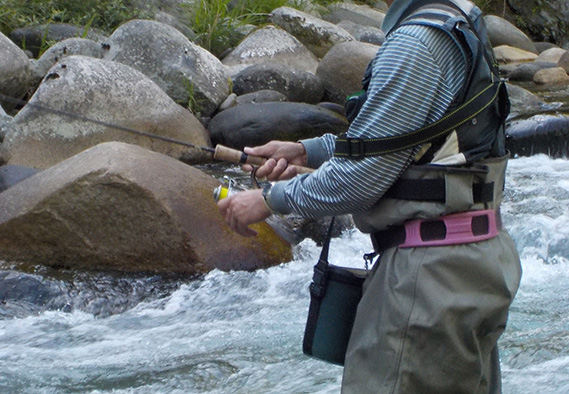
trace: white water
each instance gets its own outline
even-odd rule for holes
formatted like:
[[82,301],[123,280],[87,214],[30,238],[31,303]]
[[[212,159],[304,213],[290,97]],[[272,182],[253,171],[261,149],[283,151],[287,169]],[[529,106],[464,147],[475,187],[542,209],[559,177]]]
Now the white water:
[[[304,357],[301,345],[309,299],[307,288],[320,249],[311,241],[306,240],[296,248],[294,261],[281,266],[252,273],[213,271],[202,280],[183,283],[165,298],[141,303],[120,314],[98,318],[88,313],[51,311],[25,317],[0,319],[0,393],[335,393],[339,392],[342,368]],[[536,156],[510,161],[506,200],[503,206],[504,220],[519,248],[524,270],[521,287],[511,312],[509,326],[501,341],[504,394],[556,394],[569,392],[569,243],[569,161]],[[359,264],[363,254],[371,250],[367,237],[358,232],[350,232],[332,241],[331,262]]]

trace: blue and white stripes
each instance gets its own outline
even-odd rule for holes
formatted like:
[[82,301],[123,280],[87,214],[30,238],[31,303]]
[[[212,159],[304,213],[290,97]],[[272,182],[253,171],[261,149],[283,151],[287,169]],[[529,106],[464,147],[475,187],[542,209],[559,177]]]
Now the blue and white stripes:
[[[368,98],[360,113],[349,128],[348,137],[373,138],[398,135],[412,131],[441,118],[461,88],[465,72],[465,64],[460,49],[449,35],[437,28],[413,25],[401,27],[391,34],[379,50],[374,61],[371,83],[368,92]],[[308,155],[323,155],[330,160],[323,163],[317,171],[275,184],[271,193],[271,203],[274,209],[282,213],[295,213],[309,217],[316,217],[361,212],[371,207],[395,181],[411,162],[417,148],[360,160],[333,157],[335,136],[325,135],[319,139],[318,144],[310,143],[306,144]],[[316,145],[320,152],[312,151]]]

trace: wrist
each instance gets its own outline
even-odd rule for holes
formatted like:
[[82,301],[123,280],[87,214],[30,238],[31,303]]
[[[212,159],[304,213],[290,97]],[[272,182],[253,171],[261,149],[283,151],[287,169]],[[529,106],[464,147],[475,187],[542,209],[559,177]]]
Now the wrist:
[[271,205],[270,198],[271,198],[272,184],[267,184],[262,190],[262,195],[263,201],[265,205],[271,214],[278,214],[278,212],[274,210]]

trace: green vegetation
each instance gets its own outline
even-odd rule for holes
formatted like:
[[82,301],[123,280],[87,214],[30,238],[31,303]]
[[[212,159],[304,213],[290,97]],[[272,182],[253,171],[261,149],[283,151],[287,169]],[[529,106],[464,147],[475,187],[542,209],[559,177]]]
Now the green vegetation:
[[94,0],[2,0],[0,11],[0,31],[7,35],[11,30],[26,26],[34,26],[52,23],[67,23],[85,27],[89,26],[107,32],[113,31],[119,25],[127,20],[144,16],[144,11],[134,8],[130,0],[108,0],[104,1]]

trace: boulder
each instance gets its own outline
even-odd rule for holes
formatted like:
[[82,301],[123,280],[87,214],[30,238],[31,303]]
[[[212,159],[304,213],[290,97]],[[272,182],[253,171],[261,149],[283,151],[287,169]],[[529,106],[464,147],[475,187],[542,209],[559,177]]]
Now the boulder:
[[221,63],[214,55],[190,41],[180,31],[169,25],[155,21],[143,20],[133,20],[122,25],[103,43],[107,51],[103,59],[119,62],[131,66],[149,77],[177,103],[186,106],[191,102],[195,104],[201,116],[210,116],[231,92],[229,76]]
[[10,124],[13,120],[12,116],[7,115],[2,106],[0,106],[0,141],[1,143],[4,139]]
[[[29,60],[25,53],[19,48],[6,36],[0,33],[0,94],[18,100],[22,98],[27,92],[31,85],[32,77],[31,69]],[[17,102],[4,100],[0,99],[0,104],[8,113],[17,106]]]
[[554,158],[567,158],[569,151],[567,144],[569,137],[569,116],[558,114],[546,115],[540,114],[531,117],[518,120],[511,122],[506,131],[506,147],[514,156],[530,156],[540,154],[544,154]]
[[385,13],[378,10],[373,9],[366,5],[355,5],[355,4],[339,2],[329,6],[330,12],[323,15],[321,18],[335,24],[339,24],[343,21],[349,21],[359,25],[381,29]]
[[80,37],[92,40],[100,44],[106,37],[105,33],[94,29],[66,24],[60,23],[50,23],[46,25],[31,26],[13,30],[10,34],[11,39],[22,48],[31,51],[34,57],[40,56],[40,52],[44,47],[46,42],[58,42],[70,38],[75,38]]
[[39,172],[38,170],[28,167],[13,165],[4,165],[0,167],[0,193],[6,190],[20,182]]
[[541,70],[536,73],[533,80],[536,84],[543,85],[569,84],[569,76],[565,70],[561,67],[550,68]]
[[535,94],[523,88],[513,84],[508,83],[507,86],[511,107],[509,119],[513,119],[541,113],[551,109],[545,101]]
[[549,62],[558,63],[561,58],[564,54],[568,52],[567,50],[560,48],[551,48],[544,51],[539,54],[535,61],[538,62]]
[[306,13],[289,7],[279,7],[271,12],[271,21],[285,30],[294,36],[319,58],[324,57],[329,50],[335,45],[339,43],[354,40],[354,37],[342,28]]
[[534,62],[515,64],[507,65],[500,68],[501,74],[511,81],[524,81],[528,82],[533,81],[534,76],[539,70],[556,67],[556,63],[548,62],[542,62],[534,61]]
[[28,103],[8,125],[8,130],[2,148],[2,155],[9,164],[16,164],[41,169],[47,168],[101,142],[117,140],[140,145],[185,161],[193,163],[208,161],[210,156],[200,150],[181,145],[149,138],[120,128],[153,134],[201,146],[210,145],[209,135],[199,121],[186,109],[173,102],[155,83],[138,71],[120,63],[81,56],[70,56],[53,67]]
[[489,39],[493,47],[505,45],[521,49],[536,54],[538,54],[537,48],[530,38],[518,28],[511,23],[500,17],[493,15],[488,15],[484,17],[487,28]]
[[368,43],[376,45],[382,45],[385,41],[385,36],[384,32],[380,29],[375,27],[369,26],[362,26],[353,22],[349,21],[342,21],[338,23],[338,26],[349,32],[357,41]]
[[78,55],[87,56],[97,58],[103,58],[103,49],[101,44],[89,39],[79,38],[69,38],[55,44],[45,51],[37,61],[32,61],[33,83],[34,88],[37,88],[42,79],[46,76],[49,69],[62,59],[69,56]]
[[297,39],[289,33],[282,29],[272,25],[268,25],[255,31],[248,36],[222,60],[222,63],[229,68],[231,78],[238,72],[250,65],[268,63],[285,65],[297,69],[310,72],[315,74],[318,64],[318,60],[315,55],[311,52]]
[[0,194],[0,260],[95,271],[144,272],[199,274],[215,269],[226,270],[251,270],[268,267],[291,260],[291,247],[265,223],[258,225],[259,236],[250,238],[242,237],[233,232],[219,213],[211,192],[219,183],[215,178],[170,157],[133,145],[116,142],[109,142],[98,145],[33,176],[21,182]]
[[534,44],[540,54],[549,49],[556,48],[560,48],[559,46],[553,43],[547,42],[534,42]]
[[567,0],[550,0],[546,1],[540,0],[508,0],[507,4],[514,14],[516,19],[523,21],[525,31],[536,41],[543,41],[555,43],[561,47],[565,47],[569,49],[569,8]]
[[494,48],[495,57],[498,62],[502,64],[529,62],[535,61],[537,57],[535,53],[527,51],[521,49],[506,45],[502,45]]
[[317,70],[316,75],[320,77],[326,91],[324,98],[329,101],[344,105],[347,96],[362,89],[362,80],[365,70],[370,62],[375,56],[379,47],[375,45],[355,41],[338,44],[333,47],[321,61]]
[[241,150],[246,146],[255,146],[264,144],[272,140],[296,141],[300,139],[320,136],[325,133],[339,134],[347,131],[348,123],[345,117],[331,110],[318,106],[304,103],[282,102],[267,102],[254,104],[245,104],[230,108],[216,115],[209,123],[208,127],[214,144],[220,144]]
[[569,52],[568,52],[564,54],[563,54],[559,60],[557,64],[558,67],[562,67],[568,74],[569,72]]
[[320,78],[306,71],[294,69],[288,66],[275,64],[257,64],[248,67],[237,74],[233,79],[233,92],[239,95],[250,93],[261,90],[271,90],[279,92],[286,96],[288,101],[299,102],[303,102],[315,104],[319,102],[323,96],[324,92],[324,88]]

